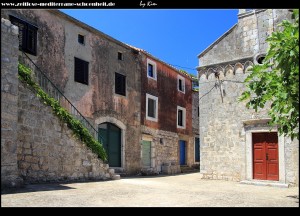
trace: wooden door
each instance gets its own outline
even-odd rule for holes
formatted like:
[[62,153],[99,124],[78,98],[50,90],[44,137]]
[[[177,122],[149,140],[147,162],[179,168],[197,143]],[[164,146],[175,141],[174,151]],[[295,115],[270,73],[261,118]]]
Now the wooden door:
[[252,135],[253,147],[253,179],[268,180],[274,180],[278,181],[279,179],[278,156],[278,137],[276,132],[268,132],[264,133],[253,133]]
[[110,167],[121,167],[121,129],[116,126],[116,125],[109,123],[104,123],[100,125],[99,126],[99,141],[101,136],[101,138],[103,143],[103,147],[104,147],[107,153],[108,157],[108,162]]
[[142,143],[142,165],[145,167],[151,167],[151,141],[147,141],[143,140]]
[[200,162],[200,141],[198,137],[195,137],[195,162]]
[[180,140],[179,143],[180,161],[180,165],[186,165],[186,142],[182,140]]

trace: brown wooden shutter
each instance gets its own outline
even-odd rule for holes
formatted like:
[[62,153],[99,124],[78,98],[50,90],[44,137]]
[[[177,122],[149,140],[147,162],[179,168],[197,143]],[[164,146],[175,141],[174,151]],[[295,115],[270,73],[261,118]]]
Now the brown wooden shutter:
[[74,57],[74,63],[75,61],[74,68],[74,78],[75,82],[77,82],[88,85],[88,83],[89,63],[85,61],[78,58]]
[[118,73],[115,73],[115,93],[118,94],[125,96],[126,96],[126,76],[123,75]]

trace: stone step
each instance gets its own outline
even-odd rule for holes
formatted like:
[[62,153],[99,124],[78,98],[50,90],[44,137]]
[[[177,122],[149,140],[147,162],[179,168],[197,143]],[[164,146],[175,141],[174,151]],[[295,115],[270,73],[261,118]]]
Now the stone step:
[[199,172],[200,170],[195,168],[184,165],[182,166],[180,166],[181,172],[182,173],[186,173]]
[[115,174],[112,176],[112,180],[120,180],[121,176],[120,178],[120,175]]

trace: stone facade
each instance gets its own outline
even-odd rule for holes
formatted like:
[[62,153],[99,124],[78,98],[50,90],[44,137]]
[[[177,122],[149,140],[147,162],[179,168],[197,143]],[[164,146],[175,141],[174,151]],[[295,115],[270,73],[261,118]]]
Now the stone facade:
[[199,135],[199,91],[194,91],[193,89],[192,98],[192,127],[193,133],[195,136]]
[[[1,10],[1,16],[9,20],[9,14],[17,17],[35,26],[38,28],[37,49],[37,56],[29,55],[38,66],[54,83],[63,93],[90,122],[98,129],[99,124],[121,122],[117,125],[121,130],[122,137],[121,146],[121,167],[115,167],[129,174],[135,174],[140,172],[140,99],[141,84],[140,79],[140,71],[137,53],[133,52],[132,48],[89,26],[57,10]],[[89,77],[87,85],[74,81],[74,57],[81,59],[89,63]],[[115,72],[126,76],[126,96],[120,95],[115,93]],[[78,43],[78,35],[84,35],[84,44]],[[118,53],[122,53],[124,59],[118,60]],[[124,125],[123,129],[120,125]]]
[[75,137],[71,130],[52,113],[52,108],[46,105],[37,98],[35,93],[25,84],[19,81],[17,76],[18,72],[18,28],[12,25],[8,20],[2,19],[1,33],[2,39],[1,89],[1,184],[3,188],[20,186],[24,183],[41,182],[73,180],[102,180],[115,178],[114,171],[108,168],[110,167],[99,159],[88,147]]
[[223,62],[227,62],[239,60],[240,61],[244,59],[250,58],[252,60],[254,56],[265,53],[267,48],[267,43],[265,40],[274,30],[280,21],[285,18],[290,18],[291,14],[289,10],[263,9],[258,9],[247,12],[241,12],[244,10],[240,10],[238,17],[238,23],[236,24],[205,50],[198,55],[199,65],[204,66],[215,64],[219,64]]
[[[194,165],[194,140],[192,128],[192,94],[192,80],[190,76],[181,72],[160,60],[143,50],[137,49],[141,55],[141,83],[142,87],[141,92],[141,121],[142,127],[141,131],[142,135],[142,140],[146,140],[151,141],[151,167],[147,168],[151,172],[172,174],[181,172],[180,167],[180,154],[179,141],[181,140],[185,141],[185,165],[190,166]],[[147,108],[146,95],[149,94],[158,98],[158,116],[157,121],[147,119],[146,114]],[[181,128],[177,127],[177,110],[178,106],[185,108],[186,112],[185,128]],[[155,63],[156,71],[156,79],[149,78],[147,74],[147,65],[149,60]],[[180,92],[178,89],[178,76],[180,76],[184,82],[185,88],[184,92]]]
[[[266,9],[262,10],[254,10],[247,12],[240,10],[238,23],[198,56],[202,65],[197,68],[198,72],[199,82],[201,89],[199,97],[200,115],[199,123],[200,127],[200,173],[202,178],[211,179],[221,179],[239,181],[243,180],[254,181],[253,172],[253,154],[252,133],[261,132],[277,131],[276,127],[271,128],[267,124],[269,118],[267,113],[269,105],[261,109],[257,113],[252,109],[247,109],[244,102],[238,102],[238,98],[245,89],[245,87],[242,83],[249,73],[248,70],[251,65],[258,63],[258,56],[266,52],[267,46],[265,40],[268,35],[277,28],[276,25],[284,18],[289,19],[291,14],[289,10]],[[292,143],[288,137],[278,136],[278,154],[279,178],[278,182],[291,185],[299,185],[299,141],[295,139]]]
[[[12,16],[24,21],[29,24],[37,27],[37,55],[27,54],[33,61],[51,80],[79,111],[96,129],[110,125],[120,130],[120,158],[121,164],[112,168],[125,174],[136,174],[145,171],[142,162],[142,152],[141,143],[145,134],[150,133],[153,137],[151,158],[153,165],[149,171],[153,173],[160,173],[163,166],[172,166],[167,173],[180,172],[179,163],[179,140],[184,140],[186,144],[185,152],[186,164],[191,167],[194,163],[194,136],[192,127],[192,80],[190,76],[181,72],[146,52],[123,43],[61,12],[57,10],[1,10],[1,17],[8,19]],[[34,181],[35,176],[40,175],[47,179],[55,178],[65,178],[64,173],[59,177],[60,167],[67,166],[64,161],[57,160],[46,175],[47,165],[51,163],[49,158],[39,164],[37,158],[32,159],[33,155],[27,158],[20,155],[19,159],[24,169],[29,171],[22,171],[23,177],[30,181]],[[149,93],[159,97],[159,123],[154,123],[145,119],[146,103],[145,93]],[[81,59],[88,63],[88,85],[75,81],[75,58]],[[157,62],[158,81],[147,79],[147,57]],[[177,128],[177,106],[185,107],[186,111],[186,128]],[[125,95],[116,93],[116,73],[125,76]],[[28,125],[34,128],[38,121],[33,118],[29,120],[22,120],[22,126],[20,130],[28,134]],[[40,145],[21,144],[20,151],[31,152]],[[177,91],[177,76],[180,75],[185,85],[185,93]],[[29,64],[34,71],[35,66],[27,61],[23,54],[19,52],[19,58]],[[79,178],[78,173],[86,173],[77,167],[78,172],[73,178]],[[29,105],[22,100],[21,105],[35,107],[35,104]],[[54,124],[54,130],[65,127]],[[84,43],[79,43],[79,36],[84,37]],[[43,122],[41,130],[50,126]],[[37,170],[36,166],[46,166],[42,170]],[[37,142],[33,136],[29,142]],[[73,172],[72,168],[67,168],[69,174]],[[60,146],[54,149],[64,151]],[[28,164],[35,168],[32,172]],[[67,136],[53,132],[58,136]],[[24,116],[23,111],[18,114]],[[33,115],[36,119],[40,115]]]
[[19,176],[17,160],[17,140],[18,102],[18,76],[17,78],[18,70],[18,27],[11,25],[10,21],[1,18],[1,185],[5,187],[16,187],[22,185],[22,180]]

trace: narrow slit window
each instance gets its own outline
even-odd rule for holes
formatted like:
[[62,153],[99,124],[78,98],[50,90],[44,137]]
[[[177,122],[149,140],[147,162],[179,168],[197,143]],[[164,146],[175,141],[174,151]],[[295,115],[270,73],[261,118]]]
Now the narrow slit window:
[[185,129],[186,127],[186,109],[182,107],[178,106],[177,107],[177,128]]
[[179,75],[178,76],[178,83],[177,81],[178,85],[177,83],[178,87],[178,91],[183,92],[181,93],[185,93],[185,78]]
[[119,52],[118,53],[118,60],[123,60],[123,53]]
[[147,77],[152,79],[157,80],[157,74],[156,63],[153,61],[149,59],[147,59]]

